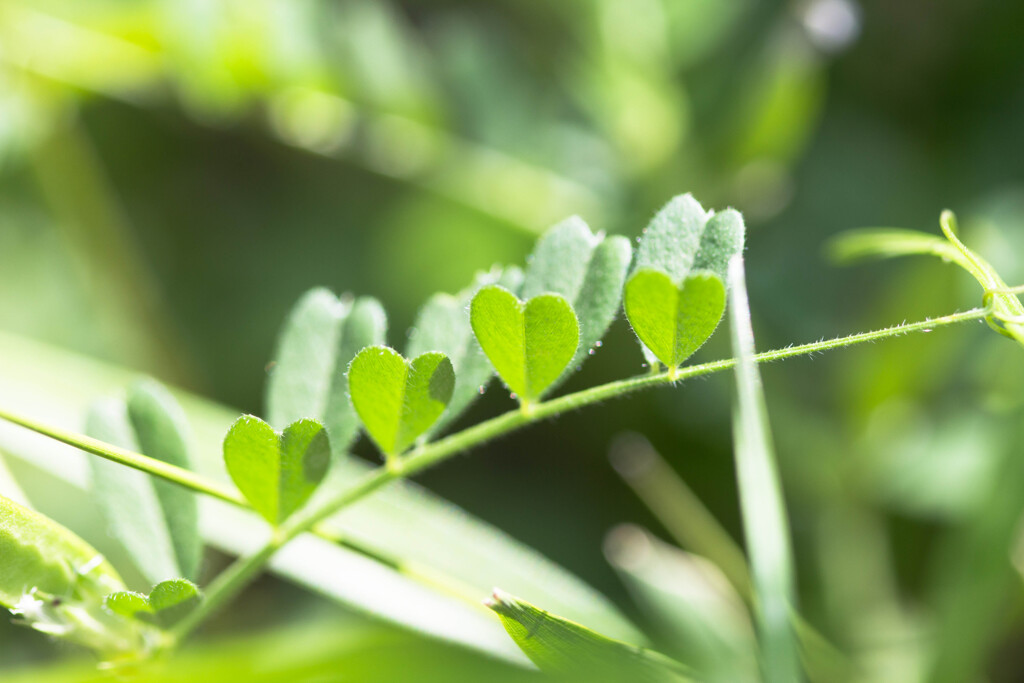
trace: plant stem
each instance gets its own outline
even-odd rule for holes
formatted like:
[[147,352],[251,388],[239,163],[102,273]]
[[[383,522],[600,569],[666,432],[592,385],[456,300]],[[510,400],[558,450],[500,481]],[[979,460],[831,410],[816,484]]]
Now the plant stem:
[[[280,527],[272,540],[255,554],[238,560],[207,590],[207,599],[174,630],[174,640],[179,643],[210,614],[245,587],[258,573],[261,566],[284,544],[394,480],[411,476],[485,442],[498,438],[526,425],[608,399],[622,396],[650,387],[663,385],[732,368],[738,362],[732,358],[612,382],[533,405],[529,414],[515,409],[433,443],[417,447],[407,455],[396,459],[389,465],[376,468],[319,508],[299,512]],[[863,333],[760,353],[753,356],[755,362],[767,362],[859,344],[983,318],[991,312],[988,308],[976,308],[968,311]]]
[[40,434],[113,462],[147,473],[196,492],[205,494],[237,506],[249,508],[247,501],[232,489],[221,485],[187,469],[89,437],[37,422],[29,418],[0,409],[0,418]]

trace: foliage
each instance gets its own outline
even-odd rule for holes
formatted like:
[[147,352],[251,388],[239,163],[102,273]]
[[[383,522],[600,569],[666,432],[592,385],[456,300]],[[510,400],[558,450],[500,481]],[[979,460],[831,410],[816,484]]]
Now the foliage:
[[[162,577],[149,594],[128,591],[103,558],[71,532],[13,503],[7,503],[10,574],[23,587],[6,591],[2,603],[40,629],[88,645],[107,658],[141,660],[155,651],[171,650],[246,588],[286,545],[309,533],[348,547],[372,562],[403,566],[369,548],[337,535],[326,522],[386,486],[531,422],[640,389],[732,367],[736,367],[735,454],[750,569],[729,566],[736,589],[748,597],[757,628],[757,656],[753,640],[719,629],[718,644],[684,644],[682,663],[641,646],[645,637],[631,629],[626,643],[496,590],[491,605],[515,643],[545,673],[658,680],[755,675],[737,662],[759,659],[764,681],[799,681],[802,668],[814,678],[825,676],[821,661],[832,647],[799,616],[788,525],[756,362],[830,349],[963,320],[983,318],[1015,337],[1019,302],[993,269],[958,241],[949,216],[942,218],[947,239],[958,250],[956,262],[977,277],[986,291],[984,309],[756,355],[743,270],[743,222],[736,211],[706,212],[689,194],[674,199],[654,217],[641,239],[632,276],[623,284],[625,250],[617,240],[595,236],[577,219],[561,223],[542,239],[522,281],[525,300],[497,284],[499,271],[479,277],[463,297],[470,302],[448,337],[466,362],[466,342],[457,339],[471,328],[480,350],[520,404],[520,408],[433,441],[430,431],[451,402],[458,382],[453,362],[442,351],[425,351],[409,360],[387,346],[344,347],[361,336],[370,343],[384,333],[383,314],[375,302],[364,301],[365,318],[321,289],[305,295],[289,318],[278,350],[282,360],[269,389],[279,420],[305,405],[315,417],[300,417],[279,432],[255,415],[238,417],[223,439],[223,464],[243,497],[228,493],[190,472],[185,420],[171,394],[153,383],[134,385],[125,402],[110,400],[95,405],[89,431],[113,443],[91,440],[6,414],[5,418],[109,460],[95,475],[113,530],[145,575]],[[264,545],[237,560],[201,591],[186,578],[161,576],[196,564],[190,553],[198,540],[194,503],[188,488],[255,511],[275,528]],[[579,352],[582,330],[603,330],[620,303],[641,342],[667,369],[543,400]],[[343,474],[347,456],[330,445],[333,431],[350,443],[353,434],[345,422],[320,423],[340,391],[347,396],[362,426],[384,455],[384,465],[355,478]],[[713,332],[724,313],[726,284],[730,293],[734,360],[680,367]],[[684,600],[666,614],[691,637],[703,628],[722,629],[718,610],[697,610]],[[65,602],[98,616],[87,635],[67,623]],[[887,234],[856,238],[859,252],[886,251]],[[452,315],[445,299],[434,298],[420,319]],[[547,280],[583,305],[585,326],[564,294],[535,289]],[[618,564],[642,586],[649,584],[624,562]],[[514,660],[509,652],[479,642],[476,646]],[[351,355],[344,379],[338,379],[338,362]],[[140,481],[112,486],[126,472]],[[614,266],[599,265],[604,244]],[[101,565],[107,582],[91,577]],[[428,326],[428,333],[444,340],[445,334]],[[723,645],[741,658],[725,658]],[[709,546],[708,558],[725,556]],[[416,581],[428,577],[405,570]],[[146,536],[150,526],[163,535]]]

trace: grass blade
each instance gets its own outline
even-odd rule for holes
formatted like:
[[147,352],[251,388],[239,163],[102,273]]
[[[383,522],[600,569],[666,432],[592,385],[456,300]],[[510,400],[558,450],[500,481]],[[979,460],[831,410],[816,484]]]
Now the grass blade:
[[762,668],[765,680],[780,683],[801,680],[797,645],[790,614],[795,608],[795,584],[787,518],[774,454],[760,375],[754,359],[754,342],[742,258],[737,256],[729,264],[729,281],[731,294],[730,319],[734,355],[738,360],[735,370],[736,384],[736,404],[734,412],[734,444],[740,503],[755,597],[755,612],[762,652]]

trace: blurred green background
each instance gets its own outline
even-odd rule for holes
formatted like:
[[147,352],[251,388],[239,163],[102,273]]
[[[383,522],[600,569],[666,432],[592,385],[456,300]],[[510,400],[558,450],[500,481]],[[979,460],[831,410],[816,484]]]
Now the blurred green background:
[[[0,329],[143,371],[246,412],[258,412],[276,330],[296,297],[314,285],[378,297],[388,309],[391,344],[402,345],[419,305],[434,291],[457,291],[492,263],[521,263],[539,233],[568,214],[579,214],[595,229],[633,236],[671,195],[691,191],[707,207],[736,206],[748,219],[747,260],[755,330],[762,350],[978,306],[981,294],[967,276],[935,261],[905,261],[838,268],[823,256],[828,237],[855,226],[899,226],[935,232],[941,208],[957,210],[967,242],[993,261],[1012,285],[1024,277],[1024,3],[1000,1],[769,0],[379,1],[374,0],[4,0],[0,5]],[[934,658],[950,657],[948,680],[1024,681],[1021,584],[1007,560],[1016,534],[1003,504],[1020,498],[1024,361],[1014,345],[974,325],[773,365],[763,370],[791,518],[804,613],[829,639],[887,680],[918,680]],[[608,529],[627,520],[666,533],[608,465],[608,447],[623,430],[642,432],[736,537],[741,539],[731,455],[729,381],[717,376],[571,414],[500,441],[423,476],[421,483],[541,551],[635,612],[601,550]],[[621,319],[566,391],[641,372],[643,356]],[[336,610],[277,580],[266,579],[250,603],[263,629]],[[0,623],[0,667],[48,661],[69,651]],[[496,384],[463,425],[513,406]],[[697,359],[727,356],[725,338],[712,340]],[[247,619],[220,620],[215,631],[230,632]]]

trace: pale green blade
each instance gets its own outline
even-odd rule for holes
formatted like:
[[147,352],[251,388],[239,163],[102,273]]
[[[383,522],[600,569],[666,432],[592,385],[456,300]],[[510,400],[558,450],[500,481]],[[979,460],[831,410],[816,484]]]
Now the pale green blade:
[[[187,469],[192,469],[189,441],[190,437],[186,418],[181,408],[166,389],[154,381],[144,381],[136,384],[129,392],[127,402],[128,416],[142,454]],[[191,579],[198,577],[202,555],[202,544],[198,523],[198,507],[195,494],[171,483],[153,478],[152,483],[166,522],[181,575]]]
[[754,340],[746,291],[742,258],[737,256],[729,264],[729,279],[731,294],[730,319],[734,354],[736,358],[736,400],[733,423],[735,457],[740,504],[754,593],[755,612],[761,648],[762,668],[766,680],[781,683],[801,680],[798,652],[791,616],[796,610],[795,581],[787,517],[772,443],[759,371],[754,360]]
[[527,266],[521,292],[522,299],[528,299],[546,293],[557,293],[574,302],[583,286],[593,251],[602,240],[600,236],[593,234],[587,224],[579,216],[573,216],[555,225],[541,236],[527,260]]
[[665,683],[688,680],[683,666],[659,653],[609,638],[575,622],[555,615],[495,588],[488,605],[498,616],[512,639],[541,670],[550,673],[598,676],[598,680],[650,682]]
[[760,681],[757,658],[757,644],[747,607],[721,570],[707,559],[665,544],[640,528],[625,525],[612,531],[605,544],[606,555],[641,608],[650,616],[660,632],[667,651],[682,662],[692,667],[701,680],[729,683]]
[[328,289],[316,288],[307,292],[296,302],[283,323],[277,339],[277,347],[268,374],[265,400],[267,421],[275,428],[281,429],[297,419],[320,416],[325,411],[330,390],[342,326],[351,309],[351,303],[342,302]]
[[418,313],[407,347],[407,356],[413,358],[429,351],[440,351],[449,357],[455,371],[455,387],[447,409],[438,421],[428,430],[428,434],[438,433],[460,416],[471,403],[479,397],[494,374],[494,369],[475,338],[470,324],[469,307],[473,297],[479,289],[490,284],[497,284],[512,292],[518,292],[523,276],[522,271],[514,267],[477,273],[472,285],[456,295],[436,294],[425,303]]
[[[429,574],[440,574],[462,585],[475,604],[496,584],[615,638],[638,643],[643,637],[608,599],[540,554],[410,482],[397,482],[328,521],[328,526],[348,538],[398,559]],[[421,583],[341,547],[306,536],[282,550],[270,567],[278,574],[339,601],[402,624],[505,657],[517,653],[498,624],[464,600],[438,588]],[[137,374],[39,343],[0,333],[0,406],[77,432],[81,426],[81,416],[95,395],[117,391],[134,381]],[[62,501],[81,492],[88,486],[88,455],[8,424],[0,422],[0,447],[19,461],[29,461],[54,476],[47,490]],[[195,465],[200,474],[227,483],[220,444],[238,412],[182,392],[173,392],[185,410],[196,437]],[[201,499],[200,524],[207,543],[235,555],[255,551],[266,532],[265,523],[253,515],[208,499]],[[336,464],[340,476],[351,479],[364,475],[370,466],[352,459]],[[57,505],[58,500],[38,499],[37,506]]]
[[[147,474],[93,457],[88,463],[92,473],[92,489],[111,533],[127,550],[136,566],[150,583],[184,575],[176,555],[169,522],[156,492],[155,480]],[[88,412],[85,431],[90,436],[123,448],[138,451],[139,445],[129,419],[126,405],[121,399],[107,399],[93,404]]]
[[728,263],[733,256],[742,253],[745,239],[745,226],[741,214],[733,209],[727,209],[714,215],[707,221],[693,265],[693,271],[704,270],[714,272],[724,283],[727,278]]
[[673,197],[656,215],[644,231],[637,249],[633,273],[643,269],[651,269],[665,273],[675,282],[681,282],[690,272],[694,265],[706,224],[711,215],[689,194]]

